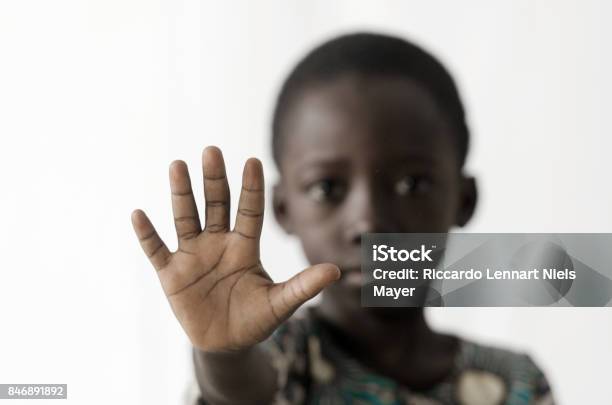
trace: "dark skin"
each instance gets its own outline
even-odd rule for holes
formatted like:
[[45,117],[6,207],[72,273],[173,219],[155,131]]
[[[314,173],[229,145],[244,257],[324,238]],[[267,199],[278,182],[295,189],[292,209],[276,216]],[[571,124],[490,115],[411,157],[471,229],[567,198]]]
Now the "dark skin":
[[274,213],[284,230],[299,237],[311,266],[282,283],[272,282],[259,258],[259,242],[263,221],[265,188],[261,162],[253,158],[245,163],[237,216],[232,229],[230,225],[230,191],[221,150],[210,146],[203,151],[205,222],[201,224],[186,164],[176,160],[169,168],[178,250],[170,252],[142,210],[132,213],[133,226],[144,251],[155,268],[172,309],[194,347],[194,363],[203,398],[210,404],[269,404],[278,389],[276,371],[261,343],[299,307],[323,290],[323,298],[318,311],[339,343],[367,366],[412,388],[425,388],[443,379],[450,372],[457,347],[456,339],[430,331],[419,308],[369,309],[360,307],[358,279],[360,235],[365,232],[447,232],[451,227],[464,225],[472,215],[477,200],[474,179],[462,175],[452,129],[428,92],[412,81],[400,78],[345,76],[304,89],[288,112],[282,128],[284,135],[279,183],[274,188]]
[[360,234],[367,232],[448,232],[451,227],[464,225],[472,215],[476,201],[475,179],[463,175],[453,141],[453,130],[426,90],[410,80],[398,78],[367,78],[348,75],[331,83],[314,86],[304,93],[286,119],[283,130],[286,135],[280,167],[281,180],[275,189],[274,209],[278,220],[285,230],[299,238],[310,263],[331,262],[337,264],[343,273],[341,280],[325,289],[318,312],[328,322],[338,342],[364,364],[413,388],[427,388],[445,377],[452,368],[457,346],[456,338],[435,333],[426,325],[421,308],[361,308],[359,286],[344,281],[350,273],[359,272]]

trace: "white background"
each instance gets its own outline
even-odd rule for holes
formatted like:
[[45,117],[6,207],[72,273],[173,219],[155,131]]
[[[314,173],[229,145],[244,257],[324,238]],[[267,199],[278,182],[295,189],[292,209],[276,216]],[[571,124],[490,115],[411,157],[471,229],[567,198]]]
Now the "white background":
[[[612,49],[610,45],[612,6],[604,1],[310,1],[206,2],[194,0],[3,1],[0,7],[0,383],[68,383],[70,404],[178,404],[192,376],[188,342],[169,309],[154,273],[133,236],[129,216],[133,208],[144,208],[170,246],[175,246],[167,178],[168,162],[184,158],[193,169],[194,188],[201,196],[200,150],[211,143],[224,149],[232,185],[238,185],[243,161],[251,155],[263,159],[270,187],[275,176],[269,149],[270,113],[280,82],[296,60],[314,45],[335,34],[364,29],[396,33],[417,41],[440,57],[456,76],[468,110],[474,140],[467,167],[478,177],[482,198],[469,232],[612,232],[611,137]],[[611,308],[589,309],[450,309],[429,310],[429,318],[438,327],[474,339],[528,351],[548,374],[560,404],[608,404],[611,396],[612,316]],[[296,242],[285,237],[268,214],[262,245],[263,262],[273,277],[283,280],[306,265]]]

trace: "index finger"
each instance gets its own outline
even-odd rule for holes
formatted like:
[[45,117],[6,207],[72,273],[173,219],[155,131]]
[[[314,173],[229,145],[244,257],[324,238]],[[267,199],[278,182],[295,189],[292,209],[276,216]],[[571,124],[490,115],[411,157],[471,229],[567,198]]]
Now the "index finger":
[[262,230],[264,210],[264,181],[263,170],[261,162],[255,158],[250,158],[245,164],[243,173],[242,186],[234,231],[246,238],[253,239],[259,239]]

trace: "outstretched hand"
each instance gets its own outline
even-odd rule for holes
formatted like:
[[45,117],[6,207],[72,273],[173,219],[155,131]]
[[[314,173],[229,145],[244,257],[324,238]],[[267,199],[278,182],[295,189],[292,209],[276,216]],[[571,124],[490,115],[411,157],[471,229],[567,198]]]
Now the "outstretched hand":
[[207,147],[202,154],[205,202],[205,225],[202,229],[187,167],[183,161],[174,161],[170,167],[170,179],[174,219],[178,240],[178,251],[170,252],[143,211],[137,209],[131,214],[134,229],[142,247],[157,272],[164,291],[177,318],[194,346],[203,351],[227,351],[247,348],[265,339],[302,304],[317,294],[325,287],[339,278],[340,271],[334,264],[320,264],[307,268],[285,282],[274,283],[264,269],[260,260],[259,245],[264,213],[264,180],[261,162],[253,157],[245,163],[237,215],[233,230],[230,229],[230,194],[222,153],[217,147]]

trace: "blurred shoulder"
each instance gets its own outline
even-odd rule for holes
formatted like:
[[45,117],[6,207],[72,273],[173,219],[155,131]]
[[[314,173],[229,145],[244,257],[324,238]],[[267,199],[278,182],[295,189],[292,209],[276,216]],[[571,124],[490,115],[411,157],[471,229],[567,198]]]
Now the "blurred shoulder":
[[493,395],[505,396],[507,404],[526,404],[549,405],[554,404],[552,393],[548,380],[543,371],[528,354],[495,346],[487,345],[462,339],[460,355],[457,360],[458,375],[457,380],[457,395],[467,403],[472,403],[472,397],[481,396],[483,392],[489,392]]

